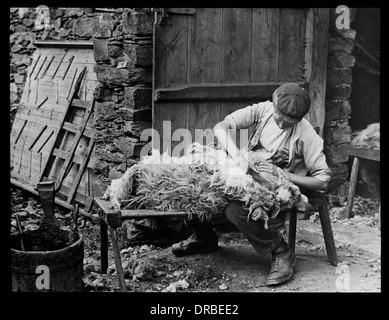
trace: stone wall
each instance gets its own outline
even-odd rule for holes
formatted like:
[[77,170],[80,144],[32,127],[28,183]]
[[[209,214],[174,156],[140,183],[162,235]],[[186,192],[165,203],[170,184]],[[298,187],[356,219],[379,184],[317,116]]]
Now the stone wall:
[[152,44],[154,16],[150,9],[118,8],[113,12],[100,14],[94,33],[94,52],[96,64],[95,69],[99,83],[95,93],[96,101],[95,105],[94,122],[96,129],[96,155],[99,159],[96,169],[101,174],[101,178],[106,185],[113,179],[119,178],[126,170],[130,166],[139,160],[141,149],[147,142],[140,142],[140,136],[142,131],[147,128],[151,128],[152,88]]
[[33,53],[36,48],[32,43],[36,40],[90,40],[93,35],[93,22],[97,14],[93,12],[93,8],[49,8],[50,25],[46,27],[44,25],[38,26],[35,25],[38,17],[37,8],[10,8],[10,98],[11,126],[21,98],[26,78],[28,67],[32,61],[32,57]]
[[[338,30],[335,26],[335,9],[332,9],[330,16],[328,54],[327,70],[326,107],[324,134],[324,145],[328,163],[333,172],[333,176],[330,185],[330,192],[344,198],[347,195],[349,171],[347,166],[348,156],[348,148],[352,131],[349,125],[349,120],[351,112],[350,96],[352,91],[352,69],[355,63],[355,58],[352,53],[354,48],[354,41],[356,34],[355,30],[350,29],[346,30]],[[355,14],[355,10],[351,10],[351,22]]]

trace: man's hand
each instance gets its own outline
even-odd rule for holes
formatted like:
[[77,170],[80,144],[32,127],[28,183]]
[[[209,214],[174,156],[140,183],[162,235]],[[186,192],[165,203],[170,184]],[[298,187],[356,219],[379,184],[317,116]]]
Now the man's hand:
[[267,161],[261,161],[255,165],[255,168],[258,173],[265,173],[272,174],[276,176],[278,176],[277,167],[269,162]]

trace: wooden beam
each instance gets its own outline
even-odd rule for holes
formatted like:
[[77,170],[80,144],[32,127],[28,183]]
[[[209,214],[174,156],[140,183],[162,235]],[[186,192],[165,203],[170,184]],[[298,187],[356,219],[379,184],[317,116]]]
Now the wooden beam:
[[[154,101],[213,101],[237,101],[257,99],[261,101],[264,101],[270,98],[275,90],[283,83],[281,82],[267,82],[269,83],[247,84],[241,84],[237,83],[229,84],[203,84],[185,85],[164,89],[156,89],[154,96]],[[309,89],[309,84],[305,82],[297,82],[306,89]]]
[[[79,127],[69,122],[65,122],[62,128],[67,131],[69,131],[73,133],[77,133]],[[89,138],[92,138],[94,135],[95,131],[92,129],[88,127],[85,127],[83,134],[85,136]]]
[[[55,148],[52,153],[55,157],[60,158],[64,160],[68,157],[68,155],[66,151],[56,148]],[[94,169],[98,158],[92,157],[88,163],[87,166],[87,168]],[[75,154],[72,161],[77,164],[81,164],[83,161],[83,157]]]
[[349,151],[349,155],[356,157],[367,159],[380,162],[380,150],[368,149],[364,148],[360,148],[350,147]]
[[70,48],[93,48],[93,42],[89,41],[78,41],[64,40],[60,41],[46,40],[38,40],[33,42],[33,44],[38,47],[63,48],[61,47]]
[[73,99],[71,105],[73,106],[82,108],[86,109],[89,105],[90,101],[80,100],[82,99]]
[[189,215],[185,212],[181,211],[168,211],[146,210],[117,210],[110,201],[100,199],[100,198],[93,199],[100,209],[102,209],[105,215],[112,215],[116,216],[120,212],[121,220],[136,219],[150,218],[161,217],[186,217]]
[[306,80],[310,83],[309,92],[311,99],[311,106],[307,117],[309,121],[322,138],[325,120],[325,103],[326,87],[327,65],[328,32],[329,20],[329,8],[311,8],[307,13],[306,39],[309,39],[305,53],[306,65]]

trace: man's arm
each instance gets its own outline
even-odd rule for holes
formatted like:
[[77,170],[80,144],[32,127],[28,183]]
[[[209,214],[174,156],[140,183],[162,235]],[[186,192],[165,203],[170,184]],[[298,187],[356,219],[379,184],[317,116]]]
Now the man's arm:
[[317,178],[308,176],[302,176],[292,173],[288,172],[285,172],[285,173],[289,180],[298,186],[301,187],[311,190],[319,190],[326,191],[328,188],[328,183],[327,181],[323,181]]
[[247,173],[249,166],[248,160],[242,155],[239,149],[236,145],[231,136],[229,131],[231,127],[228,121],[224,120],[215,125],[213,130],[219,142],[226,150],[231,157],[237,165],[239,165],[244,172]]
[[[315,177],[307,176],[301,176],[287,171],[283,171],[289,180],[298,186],[311,190],[319,190],[326,191],[328,188],[328,182],[319,179]],[[271,174],[275,174],[276,172],[275,168],[276,166],[267,161],[263,161],[257,165],[256,168],[259,172],[266,172]]]

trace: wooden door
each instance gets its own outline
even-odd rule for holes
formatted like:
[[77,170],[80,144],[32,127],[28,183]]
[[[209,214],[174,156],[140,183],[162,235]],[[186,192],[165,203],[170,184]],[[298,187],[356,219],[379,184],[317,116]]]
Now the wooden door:
[[312,101],[311,109],[307,117],[322,136],[324,121],[324,99],[325,95],[328,25],[328,9],[314,8],[287,9],[283,8],[260,9],[254,8],[166,8],[157,13],[154,28],[153,99],[153,130],[159,134],[153,137],[153,147],[169,153],[177,146],[201,140],[200,136],[204,136],[203,143],[210,143],[205,139],[213,137],[212,128],[228,114],[238,109],[257,102],[268,100],[279,85],[285,82],[297,82],[309,90]]

